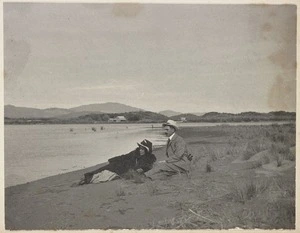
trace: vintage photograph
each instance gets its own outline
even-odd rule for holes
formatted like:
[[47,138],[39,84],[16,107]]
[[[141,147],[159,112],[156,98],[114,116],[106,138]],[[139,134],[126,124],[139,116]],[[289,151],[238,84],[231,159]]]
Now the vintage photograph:
[[97,3],[3,2],[4,117],[4,205],[5,230],[174,229],[295,229],[296,112],[297,30],[297,5],[285,3],[277,4],[249,4]]

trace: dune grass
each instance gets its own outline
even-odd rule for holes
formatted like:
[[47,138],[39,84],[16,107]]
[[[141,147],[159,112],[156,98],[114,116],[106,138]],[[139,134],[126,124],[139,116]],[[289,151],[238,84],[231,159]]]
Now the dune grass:
[[[177,217],[163,219],[152,223],[150,228],[155,229],[226,229],[238,227],[246,229],[260,228],[263,229],[295,229],[295,176],[290,176],[280,175],[273,177],[267,177],[261,176],[257,179],[255,169],[261,169],[263,165],[275,160],[278,167],[282,166],[284,160],[294,161],[295,157],[289,149],[295,145],[295,124],[280,125],[274,124],[273,125],[257,126],[220,126],[216,129],[226,133],[228,136],[220,138],[216,143],[204,143],[194,148],[194,157],[191,168],[191,175],[188,181],[192,184],[191,189],[196,197],[188,202],[178,201],[168,208],[174,208],[178,213]],[[267,151],[258,162],[253,164],[250,171],[236,171],[240,173],[232,176],[234,172],[225,168],[227,164],[239,157],[246,161],[252,158],[253,156],[262,151]],[[221,179],[220,184],[225,183],[222,187],[216,183],[216,179]],[[220,191],[218,196],[212,192],[214,188]],[[186,186],[180,188],[188,190]],[[224,186],[226,190],[221,192]],[[230,179],[226,178],[229,174]],[[289,174],[293,174],[292,170]]]
[[265,192],[268,188],[270,184],[270,182],[268,179],[264,180],[255,180],[251,178],[238,183],[234,181],[233,181],[231,185],[232,195],[233,193],[234,199],[235,201],[240,202],[244,204],[249,200]]

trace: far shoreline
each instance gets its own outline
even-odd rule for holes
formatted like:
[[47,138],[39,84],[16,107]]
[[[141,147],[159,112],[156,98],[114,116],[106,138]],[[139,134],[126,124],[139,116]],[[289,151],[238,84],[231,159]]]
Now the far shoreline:
[[[44,123],[34,123],[30,122],[26,123],[4,123],[4,125],[133,125],[150,124],[148,125],[155,124],[162,124],[165,122],[163,121],[161,122],[120,122],[116,123],[106,122],[95,122],[77,123],[73,122],[65,123],[48,123],[50,122]],[[178,121],[182,126],[186,124],[228,124],[228,125],[232,124],[236,124],[240,125],[245,124],[252,124],[267,123],[274,124],[279,123],[283,124],[294,123],[296,122],[296,118],[295,120],[268,120],[248,121],[198,121],[196,122],[192,121],[184,122]],[[152,127],[155,128],[161,128],[159,127]]]

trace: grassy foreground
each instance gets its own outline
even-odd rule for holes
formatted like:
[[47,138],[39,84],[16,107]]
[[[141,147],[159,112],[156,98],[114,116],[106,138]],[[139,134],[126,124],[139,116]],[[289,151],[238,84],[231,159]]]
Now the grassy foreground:
[[[22,185],[6,188],[5,193],[5,211],[6,229],[120,229],[124,228],[135,229],[206,229],[255,228],[272,229],[276,228],[295,229],[295,123],[286,125],[254,126],[225,126],[184,128],[178,133],[185,138],[194,156],[189,177],[183,176],[176,176],[160,180],[117,180],[107,183],[74,187],[70,187],[72,183],[80,178],[83,173],[93,168],[52,177]],[[154,151],[159,160],[164,158],[165,147]]]
[[225,126],[206,128],[210,133],[200,141],[195,140],[197,132],[205,132],[203,128],[193,129],[191,134],[188,129],[183,130],[182,135],[190,135],[189,142],[196,158],[193,162],[191,175],[181,188],[181,192],[189,192],[192,197],[187,200],[175,201],[174,205],[180,212],[175,218],[165,219],[154,224],[152,228],[193,229],[207,229],[212,228],[225,229],[238,227],[247,229],[251,228],[274,229],[295,229],[295,125],[289,125],[251,126]]

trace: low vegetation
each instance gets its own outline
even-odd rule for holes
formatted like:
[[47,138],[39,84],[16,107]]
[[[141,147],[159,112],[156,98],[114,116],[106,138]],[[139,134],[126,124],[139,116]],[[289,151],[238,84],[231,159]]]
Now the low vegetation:
[[[295,155],[292,149],[295,145],[295,124],[278,125],[274,124],[262,126],[221,126],[208,129],[212,136],[204,139],[193,148],[194,159],[192,163],[191,175],[185,185],[176,189],[188,196],[185,200],[176,201],[169,207],[179,212],[175,217],[162,219],[149,225],[152,229],[228,229],[237,227],[247,229],[259,228],[264,229],[295,229]],[[278,170],[286,164],[294,164],[290,168],[283,170]],[[239,167],[244,163],[251,165],[245,168]],[[237,163],[234,167],[232,162],[238,160],[242,163]],[[200,135],[202,131],[194,133]],[[183,137],[185,133],[183,129],[182,133]]]
[[195,122],[245,122],[266,121],[272,121],[277,120],[275,121],[288,120],[295,120],[296,115],[294,112],[290,112],[279,111],[275,112],[264,113],[250,112],[246,112],[235,114],[229,113],[225,113],[211,112],[207,113],[202,116],[198,116],[191,114],[182,114],[177,116],[173,116],[172,119],[175,120],[180,120],[182,116],[183,117],[184,117],[190,121]]
[[235,201],[245,204],[247,201],[261,194],[267,190],[270,184],[269,180],[253,180],[251,177],[249,180],[245,180],[241,183],[236,183],[234,180],[231,186],[232,194],[234,198]]

